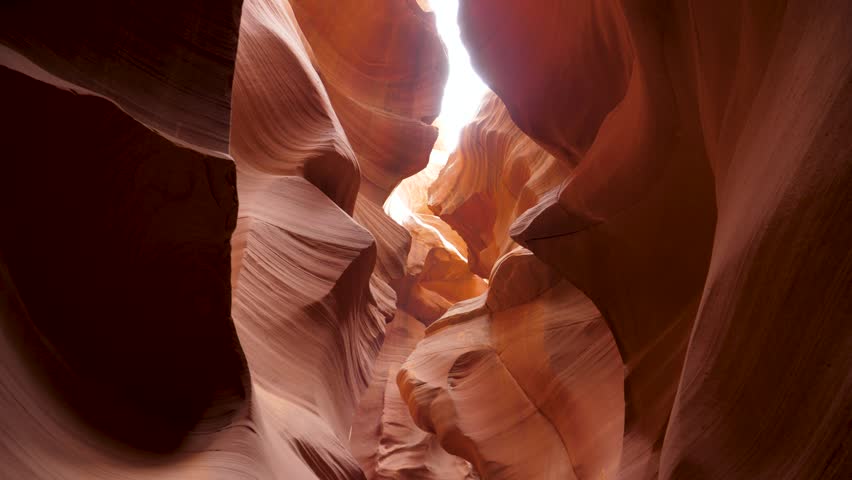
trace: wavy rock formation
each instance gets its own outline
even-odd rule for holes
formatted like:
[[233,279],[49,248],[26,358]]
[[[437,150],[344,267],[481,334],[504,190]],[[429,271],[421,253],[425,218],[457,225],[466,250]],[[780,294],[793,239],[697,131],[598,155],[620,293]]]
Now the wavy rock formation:
[[415,425],[401,396],[395,380],[401,365],[424,336],[425,328],[421,321],[400,310],[388,327],[382,349],[375,363],[372,383],[362,397],[352,432],[352,452],[363,467],[366,477],[372,479],[400,479],[404,478],[460,480],[478,478],[468,462],[447,453],[440,444],[436,436],[420,429]]
[[[0,241],[3,270],[3,339],[14,347],[4,348],[4,385],[10,385],[3,400],[4,469],[10,477],[29,478],[53,475],[94,454],[85,439],[93,436],[75,431],[81,421],[104,436],[150,451],[171,451],[192,431],[200,434],[227,426],[248,393],[244,387],[244,360],[230,319],[229,238],[237,217],[234,162],[179,147],[137,122],[104,99],[70,93],[4,68],[2,74],[4,114],[15,121],[5,122],[3,147],[9,159],[0,183],[4,226]],[[74,438],[67,450],[51,438]],[[26,461],[30,454],[39,459],[40,467]],[[46,405],[66,404],[51,414]],[[80,418],[65,425],[70,411]],[[29,371],[11,367],[29,365]],[[20,407],[32,404],[32,411]]]
[[[353,453],[369,479],[386,479],[461,480],[478,478],[469,462],[446,452],[435,435],[422,430],[415,425],[401,396],[396,381],[400,366],[424,336],[425,327],[439,318],[454,304],[482,294],[487,288],[486,282],[471,272],[460,251],[446,237],[454,233],[447,224],[428,212],[426,205],[426,187],[435,179],[438,169],[431,163],[427,168],[402,182],[391,199],[406,213],[403,223],[402,231],[409,247],[404,265],[393,264],[405,274],[392,283],[397,294],[397,314],[390,324],[374,368],[372,380],[358,406],[350,440]],[[396,251],[402,251],[400,235],[389,235],[389,239],[398,238]],[[456,236],[459,246],[464,249],[461,239]],[[358,205],[373,205],[368,200]],[[383,229],[387,233],[393,233],[392,229]]]
[[[711,261],[662,452],[660,471],[662,478],[701,476],[712,479],[736,476],[759,478],[845,478],[852,475],[852,334],[852,223],[842,220],[852,218],[852,172],[850,132],[852,120],[852,6],[847,1],[793,2],[785,6],[756,5],[748,9],[713,10],[707,5],[694,5],[693,18],[710,18],[712,10],[723,21],[742,25],[732,38],[718,33],[709,20],[695,22],[687,37],[692,48],[709,41],[719,47],[702,55],[696,65],[698,102],[708,155],[714,172],[718,214]],[[721,67],[734,59],[749,75],[737,75]],[[710,452],[696,457],[695,451]]]
[[[321,66],[288,3],[249,0],[240,14],[240,4],[180,5],[165,23],[159,21],[166,9],[155,3],[119,8],[94,2],[68,14],[90,28],[76,43],[67,28],[50,30],[50,23],[37,24],[35,5],[4,5],[3,64],[33,78],[7,70],[3,72],[8,118],[17,120],[4,145],[14,160],[4,180],[4,214],[11,228],[2,238],[4,339],[17,347],[4,352],[4,382],[15,394],[4,398],[3,432],[18,441],[2,443],[3,472],[21,479],[62,476],[94,478],[190,478],[210,473],[218,477],[355,479],[364,475],[349,449],[347,437],[361,392],[367,387],[387,322],[393,317],[395,293],[387,283],[402,281],[410,238],[367,197],[359,201],[360,165],[325,88],[333,78],[336,102],[358,104],[345,113],[361,147],[376,150],[363,158],[403,172],[385,183],[390,187],[425,163],[436,131],[424,123],[436,115],[446,60],[429,14],[414,15],[407,26],[393,26],[395,34],[436,53],[430,61],[404,62],[398,51],[372,79],[396,93],[393,102],[377,91],[366,97],[347,98],[353,79],[343,70],[365,68],[357,49],[344,51]],[[376,10],[362,26],[384,30],[393,23]],[[50,248],[56,232],[72,233],[67,249]],[[349,215],[354,214],[382,235],[379,243]],[[411,164],[397,168],[393,156],[404,149]],[[463,468],[468,464],[441,451],[436,457]],[[412,428],[411,445],[428,437]],[[387,127],[367,129],[378,114]],[[341,45],[355,47],[341,29]],[[96,473],[76,460],[102,466]],[[85,152],[86,162],[68,160]],[[234,90],[233,113],[230,108],[232,74]],[[26,158],[49,158],[47,165]],[[53,86],[85,94],[78,97]],[[37,120],[49,111],[49,123]],[[42,366],[27,370],[21,362]]]
[[509,236],[509,227],[515,219],[538,202],[543,195],[563,182],[571,170],[565,163],[557,160],[520,131],[512,121],[499,98],[490,92],[484,100],[476,117],[463,129],[458,148],[451,154],[439,177],[428,186],[428,208],[461,235],[466,245],[471,271],[487,278],[498,258],[518,246]]
[[231,152],[243,171],[271,177],[290,175],[304,176],[348,213],[352,215],[360,180],[358,163],[317,72],[313,67],[308,45],[289,5],[285,2],[266,0],[250,0],[245,2],[237,57],[233,96],[233,123]]
[[438,116],[443,88],[448,68],[446,51],[438,38],[433,14],[425,12],[413,1],[382,0],[368,3],[357,0],[343,0],[332,3],[303,0],[292,0],[293,9],[315,56],[317,67],[331,100],[358,158],[364,183],[360,192],[378,205],[383,204],[388,195],[400,181],[424,168],[439,132],[429,124]]
[[406,310],[427,326],[439,318],[455,303],[480,295],[486,290],[487,286],[484,280],[471,272],[468,265],[457,252],[447,248],[438,229],[425,223],[417,216],[413,216],[404,223],[412,235],[412,246],[407,261],[407,276],[403,279],[398,302],[399,308]]
[[590,2],[568,5],[553,1],[534,9],[511,2],[464,1],[459,18],[473,60],[521,130],[574,169],[564,182],[513,224],[511,234],[585,292],[604,313],[626,365],[625,391],[628,412],[619,478],[844,478],[848,472],[849,380],[849,298],[828,293],[850,290],[847,222],[839,222],[850,203],[841,185],[850,173],[848,134],[850,59],[849,6],[840,2],[692,2],[673,4]]
[[[554,12],[507,5],[504,10],[474,1],[464,3],[459,16],[475,62],[494,91],[501,97],[517,126],[572,168],[571,174],[514,223],[511,235],[561,272],[599,306],[612,330],[625,364],[626,426],[621,468],[623,478],[652,478],[680,374],[684,354],[700,298],[709,258],[715,217],[711,172],[703,150],[694,111],[687,94],[670,88],[653,88],[665,69],[650,11],[625,11],[613,2],[586,2]],[[505,34],[485,42],[485,30],[505,27]],[[676,109],[680,104],[692,114],[679,123]],[[565,28],[564,19],[570,15],[575,25],[591,25],[591,28]],[[480,16],[481,8],[499,14]],[[528,73],[522,76],[510,74],[509,69]],[[552,42],[554,34],[565,41]]]
[[460,480],[478,478],[469,463],[446,452],[434,434],[419,429],[412,420],[397,386],[396,379],[400,366],[424,336],[425,326],[441,316],[453,303],[481,294],[486,288],[485,282],[470,272],[460,257],[444,248],[434,230],[427,229],[411,219],[406,225],[412,233],[412,247],[406,268],[407,275],[394,287],[398,294],[398,309],[395,317],[388,325],[382,348],[374,366],[371,383],[360,400],[350,438],[353,453],[369,479],[402,479],[406,478]]
[[[470,460],[482,478],[588,478],[614,471],[618,465],[624,418],[621,363],[609,330],[590,300],[523,248],[504,256],[495,267],[487,294],[454,305],[442,318],[427,328],[426,337],[403,365],[398,376],[399,387],[418,426],[436,434],[445,450]],[[519,438],[534,449],[517,445],[508,438]]]
[[199,150],[228,153],[231,88],[240,26],[242,0],[184,0],[177,3],[169,0],[133,0],[119,3],[108,0],[85,0],[77,3],[60,0],[12,0],[0,6],[0,61],[3,65],[62,88],[103,97],[115,103],[132,117],[170,139]]
[[396,379],[400,366],[424,336],[425,327],[441,316],[455,303],[481,294],[488,288],[482,279],[471,273],[466,263],[455,253],[445,248],[436,230],[427,228],[412,218],[405,224],[412,236],[412,246],[406,266],[406,276],[394,287],[398,294],[398,309],[395,317],[388,326],[383,345],[375,364],[371,383],[361,399],[356,413],[350,441],[353,453],[369,479],[432,479],[461,480],[479,478],[468,462],[447,453],[434,434],[422,430],[414,424],[397,386]]
[[392,316],[393,303],[377,302],[376,298],[393,300],[393,291],[374,297],[372,289],[389,288],[384,283],[370,281],[376,250],[372,236],[314,186],[301,178],[256,176],[238,170],[238,185],[241,201],[235,258],[239,258],[239,273],[234,286],[233,316],[252,376],[252,389],[264,401],[258,405],[258,415],[265,415],[264,405],[274,412],[285,411],[289,413],[264,433],[276,438],[285,438],[300,454],[319,478],[358,478],[360,470],[345,448],[353,411],[361,391],[366,388],[373,360],[377,354],[386,322]]
[[[483,278],[473,273],[466,259],[468,251],[463,239],[445,222],[429,210],[427,192],[429,185],[436,181],[441,168],[440,162],[432,161],[425,169],[402,181],[388,202],[387,207],[408,233],[411,239],[405,262],[405,275],[397,285],[398,307],[405,310],[427,326],[436,320],[455,303],[480,295],[486,290],[487,285]],[[433,159],[442,156],[440,151],[432,151]]]
[[0,5],[0,88],[4,161],[0,182],[0,478],[393,480],[734,479],[852,479],[852,28],[852,4],[844,0],[740,0],[664,2],[463,0],[458,19],[473,62],[491,89],[453,153],[434,150],[448,59],[427,0],[12,1]]

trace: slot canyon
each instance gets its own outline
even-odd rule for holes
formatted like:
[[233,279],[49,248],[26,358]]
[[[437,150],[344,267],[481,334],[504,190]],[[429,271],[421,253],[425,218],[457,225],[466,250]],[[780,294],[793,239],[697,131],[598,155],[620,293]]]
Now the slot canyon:
[[0,187],[0,479],[523,480],[852,480],[852,1],[836,0],[4,0],[0,9],[0,75],[3,119]]

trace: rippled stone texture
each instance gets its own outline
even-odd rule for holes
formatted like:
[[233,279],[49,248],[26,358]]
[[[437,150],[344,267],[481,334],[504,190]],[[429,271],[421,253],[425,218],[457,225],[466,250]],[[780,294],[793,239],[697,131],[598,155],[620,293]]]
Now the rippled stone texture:
[[446,53],[438,38],[433,14],[425,12],[413,1],[384,0],[369,2],[350,0],[327,2],[308,0],[292,0],[293,10],[316,58],[316,63],[331,100],[358,158],[364,183],[360,192],[376,204],[382,204],[392,189],[404,178],[424,168],[438,133],[436,128],[430,125],[439,113],[441,96],[448,69]]
[[[387,30],[396,6],[355,17],[367,31],[398,36],[396,55],[371,82],[394,90],[395,101],[364,91],[343,70],[364,69],[364,50],[345,50],[332,62],[314,32],[315,52],[287,2],[246,1],[240,23],[240,3],[181,2],[167,7],[157,2],[115,5],[92,1],[76,6],[13,2],[3,7],[2,63],[33,78],[4,69],[3,80],[9,124],[3,143],[12,159],[4,177],[3,207],[9,228],[2,234],[4,339],[17,347],[4,350],[3,382],[13,394],[5,398],[2,430],[17,441],[2,443],[3,472],[17,477],[168,478],[218,477],[351,479],[365,476],[348,447],[353,412],[369,380],[387,323],[394,315],[395,293],[389,284],[401,281],[411,239],[387,218],[375,200],[359,194],[361,167],[327,91],[333,83],[335,102],[361,105],[347,112],[348,128],[357,134],[379,112],[385,125],[352,137],[382,154],[361,153],[364,163],[378,157],[393,174],[387,188],[425,164],[436,130],[426,124],[436,115],[446,63],[430,14],[411,11],[408,25]],[[402,55],[414,43],[433,50],[432,59],[410,63]],[[324,30],[322,39],[355,48],[344,28],[336,37]],[[380,243],[352,218],[353,214],[382,235]],[[398,169],[391,164],[402,150],[410,164]],[[71,237],[63,249],[50,246],[60,235]],[[468,464],[441,451],[442,458],[463,468]],[[52,8],[59,15],[38,20],[37,12]]]
[[238,221],[239,246],[235,250],[239,271],[234,288],[233,316],[248,362],[254,392],[258,393],[258,415],[262,420],[268,415],[263,407],[275,412],[278,422],[265,425],[272,444],[283,438],[296,450],[320,478],[357,478],[362,473],[344,446],[360,392],[366,388],[372,363],[378,352],[386,321],[392,316],[393,303],[377,302],[372,288],[390,288],[370,281],[376,253],[375,243],[369,232],[355,222],[313,185],[300,178],[257,176],[238,170],[238,188],[241,196],[240,217]]
[[0,63],[46,82],[79,92],[101,96],[114,102],[132,117],[169,138],[197,149],[227,153],[229,134],[231,89],[240,23],[242,0],[131,0],[120,2],[108,0],[82,0],[74,3],[61,0],[11,0],[0,5]]
[[332,106],[318,73],[313,67],[310,49],[288,3],[268,0],[247,0],[245,4],[241,26],[234,84],[232,144],[230,151],[243,170],[272,178],[284,175],[302,175],[314,184],[348,213],[352,214],[360,182],[358,162]]
[[251,0],[9,1],[0,6],[0,55],[4,161],[0,183],[0,477],[114,479],[270,478],[291,479],[845,479],[852,477],[852,294],[852,145],[852,5],[842,0],[537,1],[463,0],[459,19],[473,61],[492,90],[442,169],[440,151],[429,161],[448,60],[426,0]]
[[848,191],[841,186],[851,173],[848,160],[850,53],[850,5],[838,1],[634,3],[600,2],[545,2],[533,9],[514,2],[463,1],[459,19],[473,59],[520,129],[573,169],[566,181],[514,223],[511,236],[561,271],[596,303],[606,318],[626,364],[625,393],[627,402],[624,447],[618,478],[845,478],[848,474],[849,371],[849,296],[830,293],[850,290],[848,221]]
[[352,433],[352,449],[368,478],[379,479],[392,479],[403,478],[460,480],[477,478],[469,463],[446,452],[435,435],[422,430],[415,425],[399,392],[396,382],[396,377],[400,367],[419,341],[423,339],[425,328],[421,321],[400,310],[388,327],[383,346],[375,365],[373,381],[361,400]]
[[571,171],[570,167],[556,159],[519,130],[512,121],[500,99],[492,93],[488,93],[474,119],[462,132],[458,148],[451,154],[439,177],[428,187],[428,207],[462,236],[465,242],[472,271],[485,278],[489,275],[497,259],[518,246],[509,236],[509,228],[517,217],[538,203],[545,194],[563,182]]
[[[618,464],[624,419],[621,363],[611,335],[599,313],[588,298],[528,252],[520,248],[503,257],[493,271],[488,293],[456,305],[426,330],[426,336],[403,365],[398,376],[399,387],[418,426],[436,434],[445,450],[468,459],[483,478],[589,478],[614,471]],[[521,446],[506,439],[523,439]]]

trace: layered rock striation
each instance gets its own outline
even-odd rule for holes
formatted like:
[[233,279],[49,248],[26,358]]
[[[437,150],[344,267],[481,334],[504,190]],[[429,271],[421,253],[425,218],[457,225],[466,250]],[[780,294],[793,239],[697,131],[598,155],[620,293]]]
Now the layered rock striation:
[[[447,451],[469,460],[482,478],[587,478],[612,470],[618,465],[624,417],[621,362],[611,335],[599,313],[587,297],[524,249],[519,248],[501,258],[490,279],[488,292],[456,305],[426,330],[426,337],[403,364],[396,380],[418,426],[435,434]],[[506,438],[524,438],[525,446],[515,445]]]
[[567,5],[555,1],[532,8],[517,3],[470,1],[461,3],[460,23],[474,63],[506,106],[514,124],[572,171],[513,223],[509,234],[587,294],[605,317],[625,365],[625,426],[622,457],[614,478],[842,478],[849,473],[848,400],[850,321],[849,296],[831,293],[850,290],[847,222],[838,222],[850,203],[842,186],[850,171],[848,137],[850,54],[849,29],[842,27],[852,13],[842,2],[690,2],[674,4],[591,2]]
[[[398,10],[393,1],[367,15],[355,11],[355,29],[343,24],[318,25],[310,8],[263,0],[244,2],[183,2],[173,8],[155,1],[121,6],[92,1],[75,9],[49,1],[3,6],[3,82],[6,99],[4,145],[12,159],[3,181],[3,309],[4,347],[4,412],[3,473],[16,477],[151,478],[365,478],[348,445],[354,411],[371,378],[387,322],[394,317],[396,294],[391,286],[403,280],[410,238],[381,211],[382,193],[358,194],[364,179],[387,190],[425,164],[437,131],[427,124],[435,117],[447,61],[429,14],[410,9],[407,24],[388,29]],[[434,52],[430,61],[407,62],[403,55],[414,43]],[[364,30],[401,40],[360,45],[351,41]],[[59,23],[39,20],[38,11],[52,8],[67,16]],[[369,72],[378,90],[365,91],[358,72]],[[386,60],[379,72],[369,67],[368,51]],[[408,166],[393,165],[399,151],[406,151]]]
[[0,8],[0,49],[4,163],[0,180],[0,478],[250,478],[345,480],[604,479],[844,479],[852,477],[852,192],[852,6],[841,0],[635,2],[462,0],[458,20],[473,63],[491,89],[452,153],[433,149],[448,61],[426,1],[200,0],[128,2],[9,1]]

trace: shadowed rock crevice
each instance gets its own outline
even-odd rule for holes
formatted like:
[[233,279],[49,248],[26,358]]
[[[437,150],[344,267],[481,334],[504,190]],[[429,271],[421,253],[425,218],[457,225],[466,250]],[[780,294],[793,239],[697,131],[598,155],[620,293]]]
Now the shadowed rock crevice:
[[[539,480],[783,480],[852,478],[852,249],[852,5],[846,0],[720,1],[510,0],[197,0],[105,1],[10,0],[0,6],[0,143],[5,158],[0,170],[0,479]],[[485,83],[471,81],[469,99],[485,95],[469,122],[452,115],[462,103],[455,84],[468,56]],[[459,6],[458,23],[445,23],[446,6]]]
[[84,419],[116,438],[141,448],[163,451],[174,449],[217,402],[237,403],[246,396],[242,382],[244,363],[230,317],[229,284],[229,237],[236,217],[235,178],[232,161],[205,156],[172,144],[136,122],[104,99],[71,94],[5,69],[2,73],[5,112],[16,119],[5,129],[3,146],[10,163],[0,186],[4,227],[0,245],[8,270],[8,280],[13,282],[33,328],[53,357],[46,364],[54,363],[59,397],[69,399]]

